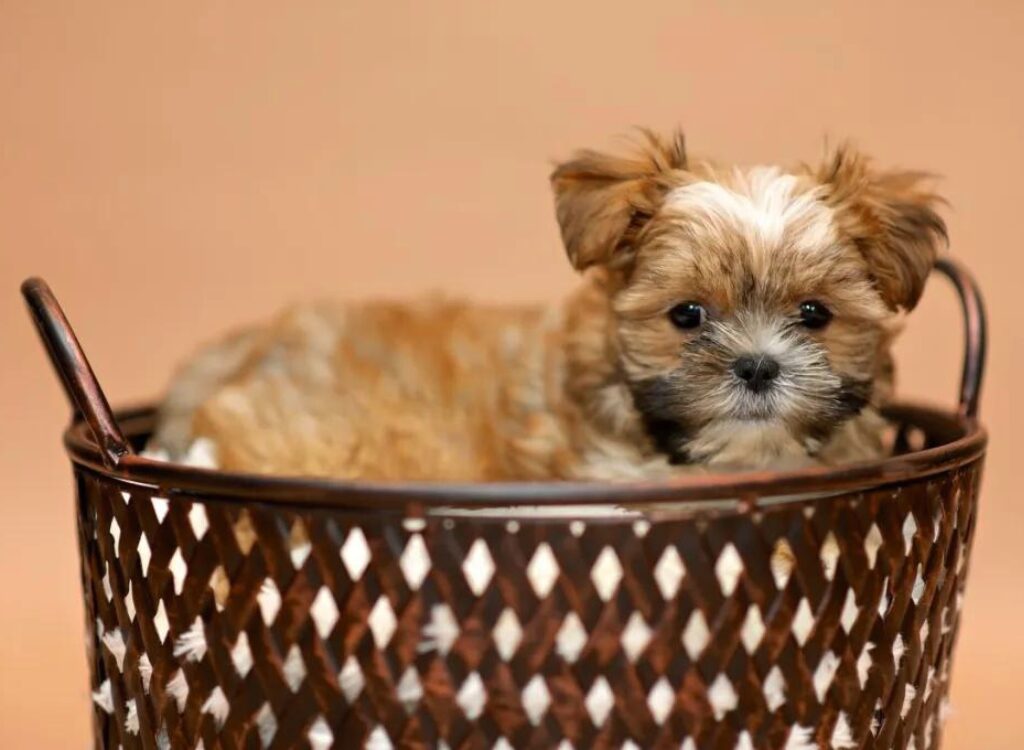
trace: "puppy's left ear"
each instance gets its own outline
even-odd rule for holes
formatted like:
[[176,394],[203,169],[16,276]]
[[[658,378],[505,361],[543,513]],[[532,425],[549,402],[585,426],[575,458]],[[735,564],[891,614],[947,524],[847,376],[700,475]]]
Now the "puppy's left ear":
[[597,265],[620,268],[628,265],[633,256],[633,241],[645,222],[654,214],[664,193],[667,175],[686,168],[686,157],[683,133],[678,132],[666,140],[649,131],[642,131],[643,141],[632,156],[616,156],[590,150],[580,151],[570,160],[557,166],[551,177],[556,203],[556,211],[564,244],[571,263],[579,271]]
[[918,302],[941,245],[948,243],[946,224],[935,209],[945,200],[925,187],[933,176],[922,172],[874,170],[868,159],[848,146],[838,148],[819,170],[818,178],[826,189],[826,199],[836,211],[837,218],[845,233],[852,238],[865,258],[879,290],[887,304],[894,309],[912,310]]

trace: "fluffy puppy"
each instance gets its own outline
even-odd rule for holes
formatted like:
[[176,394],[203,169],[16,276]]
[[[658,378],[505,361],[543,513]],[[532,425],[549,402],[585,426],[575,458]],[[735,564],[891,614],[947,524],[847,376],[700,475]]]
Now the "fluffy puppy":
[[878,170],[861,154],[844,146],[828,156],[820,167],[740,167],[688,160],[681,133],[667,139],[647,132],[625,157],[584,150],[556,168],[551,178],[560,230],[570,262],[583,275],[580,287],[560,308],[501,308],[435,299],[406,304],[317,305],[295,308],[271,323],[236,334],[204,350],[179,373],[162,408],[153,444],[178,461],[198,439],[213,450],[217,466],[230,470],[389,480],[513,480],[648,478],[701,469],[787,468],[871,459],[883,453],[883,422],[877,410],[890,395],[893,375],[890,348],[901,314],[915,307],[946,231],[922,173]]

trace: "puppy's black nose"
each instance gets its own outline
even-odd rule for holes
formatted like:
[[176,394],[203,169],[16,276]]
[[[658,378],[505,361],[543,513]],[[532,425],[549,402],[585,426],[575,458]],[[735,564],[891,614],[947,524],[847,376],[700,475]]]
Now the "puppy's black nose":
[[732,366],[734,374],[746,384],[747,388],[756,393],[760,392],[768,388],[773,380],[779,375],[780,369],[778,362],[774,359],[766,355],[758,356],[745,355],[737,359]]

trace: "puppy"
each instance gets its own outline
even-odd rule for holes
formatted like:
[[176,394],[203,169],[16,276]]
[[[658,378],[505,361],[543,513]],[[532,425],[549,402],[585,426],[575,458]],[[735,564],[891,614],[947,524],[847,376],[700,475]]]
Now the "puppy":
[[557,216],[569,261],[583,275],[579,288],[559,308],[497,307],[435,299],[406,304],[317,305],[294,308],[271,323],[235,334],[201,352],[176,378],[161,410],[152,446],[178,461],[197,443],[210,448],[214,464],[228,470],[382,480],[652,479],[680,472],[835,465],[882,455],[884,424],[878,412],[892,392],[893,368],[890,348],[902,314],[914,308],[947,230],[935,207],[941,202],[918,172],[877,170],[862,154],[844,146],[818,166],[736,168],[687,158],[681,133],[666,139],[646,132],[624,157],[584,150],[556,168],[551,178]]

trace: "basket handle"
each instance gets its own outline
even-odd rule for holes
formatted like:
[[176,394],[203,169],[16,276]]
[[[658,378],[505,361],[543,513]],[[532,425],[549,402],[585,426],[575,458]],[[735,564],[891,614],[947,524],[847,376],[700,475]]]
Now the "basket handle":
[[41,278],[30,278],[22,284],[21,291],[28,304],[30,313],[47,350],[51,362],[62,382],[76,418],[85,419],[100,447],[104,464],[109,468],[116,468],[122,457],[133,452],[121,430],[105,396],[68,320],[50,288]]
[[936,263],[935,268],[952,282],[959,297],[964,317],[965,347],[960,389],[958,413],[960,417],[972,421],[977,419],[987,351],[987,327],[985,309],[978,285],[968,270],[958,262],[948,257],[942,257]]

